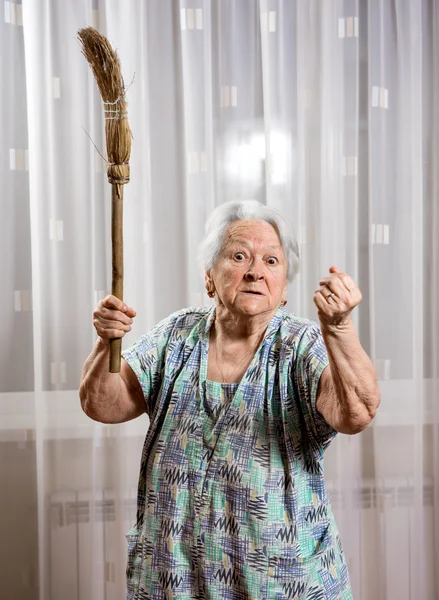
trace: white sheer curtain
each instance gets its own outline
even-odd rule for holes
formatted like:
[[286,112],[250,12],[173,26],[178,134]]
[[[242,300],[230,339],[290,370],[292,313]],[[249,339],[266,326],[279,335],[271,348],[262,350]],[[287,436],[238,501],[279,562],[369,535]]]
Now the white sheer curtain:
[[119,51],[127,84],[130,122],[133,131],[132,176],[125,199],[125,298],[139,312],[129,342],[174,309],[208,302],[194,255],[209,211],[230,198],[255,198],[285,212],[294,222],[301,247],[301,272],[290,291],[288,308],[297,314],[314,318],[312,292],[332,263],[356,277],[365,297],[355,316],[363,344],[375,361],[382,390],[382,405],[373,426],[356,437],[339,436],[327,454],[326,477],[345,546],[356,600],[433,600],[439,597],[439,386],[438,119],[439,5],[427,0],[199,0],[8,0],[0,22],[0,158],[2,222],[0,247],[3,258],[0,367],[0,596],[5,600],[116,600],[124,597],[125,533],[135,515],[135,498],[141,447],[148,424],[147,416],[122,426],[102,426],[81,415],[77,393],[81,366],[95,341],[91,316],[95,302],[109,290],[109,192],[104,163],[82,129],[103,149],[103,117],[97,89],[75,38],[77,29],[92,24],[109,37]]

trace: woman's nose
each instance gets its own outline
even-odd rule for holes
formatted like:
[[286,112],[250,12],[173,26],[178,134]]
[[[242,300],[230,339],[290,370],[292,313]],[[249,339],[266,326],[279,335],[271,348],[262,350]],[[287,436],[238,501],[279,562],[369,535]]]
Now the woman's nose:
[[245,279],[249,281],[257,281],[262,278],[262,274],[256,270],[257,269],[251,268],[245,275]]

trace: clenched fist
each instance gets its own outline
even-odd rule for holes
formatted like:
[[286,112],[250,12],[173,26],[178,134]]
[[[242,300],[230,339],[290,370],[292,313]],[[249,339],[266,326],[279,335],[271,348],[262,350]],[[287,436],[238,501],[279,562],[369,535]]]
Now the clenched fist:
[[315,291],[314,298],[314,302],[317,307],[319,319],[322,325],[330,326],[333,325],[337,326],[341,325],[348,319],[351,312],[362,300],[362,295],[360,290],[350,276],[340,271],[335,266],[329,269],[330,275],[320,281],[320,287]]
[[111,339],[122,338],[125,334],[131,330],[131,325],[136,314],[135,310],[127,306],[123,301],[112,295],[108,295],[107,297],[99,301],[93,314],[93,324],[99,336],[103,342],[108,344]]

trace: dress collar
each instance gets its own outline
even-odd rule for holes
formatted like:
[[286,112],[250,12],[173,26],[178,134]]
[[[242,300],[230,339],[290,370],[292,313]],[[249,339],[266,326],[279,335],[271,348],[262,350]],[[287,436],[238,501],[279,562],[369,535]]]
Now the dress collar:
[[[287,314],[283,308],[279,307],[278,309],[271,319],[265,332],[263,340],[261,344],[262,345],[275,334],[278,329],[281,322]],[[215,305],[212,305],[207,312],[199,331],[200,340],[204,342],[208,342],[211,327],[215,320],[216,313],[216,309]]]

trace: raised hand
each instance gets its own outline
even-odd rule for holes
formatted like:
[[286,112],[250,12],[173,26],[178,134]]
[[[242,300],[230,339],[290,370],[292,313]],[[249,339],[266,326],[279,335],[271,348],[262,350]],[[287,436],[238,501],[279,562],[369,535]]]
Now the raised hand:
[[342,325],[349,320],[351,311],[362,301],[362,295],[360,290],[351,277],[333,266],[329,268],[330,275],[320,281],[320,286],[315,292],[313,300],[318,310],[319,319],[322,325],[329,326],[333,325],[338,326]]

